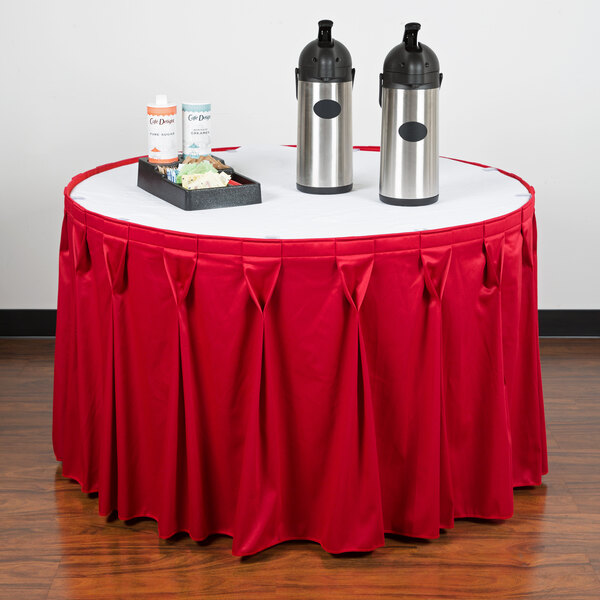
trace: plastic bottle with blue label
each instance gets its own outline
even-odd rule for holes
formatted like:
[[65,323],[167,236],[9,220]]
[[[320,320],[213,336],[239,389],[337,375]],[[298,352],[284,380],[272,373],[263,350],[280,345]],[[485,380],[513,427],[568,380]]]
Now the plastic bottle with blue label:
[[193,158],[209,155],[211,151],[211,103],[183,102],[182,107],[183,135],[183,152],[184,158],[190,157]]

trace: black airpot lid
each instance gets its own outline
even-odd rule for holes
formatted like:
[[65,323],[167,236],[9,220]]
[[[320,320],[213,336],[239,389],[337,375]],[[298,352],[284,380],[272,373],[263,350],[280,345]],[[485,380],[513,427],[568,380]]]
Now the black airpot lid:
[[302,51],[299,58],[299,65],[296,71],[296,80],[319,82],[337,82],[352,81],[354,77],[354,71],[351,56],[347,48],[340,42],[332,38],[331,30],[333,25],[331,20],[319,20],[318,38],[309,43]]
[[393,48],[385,58],[381,79],[383,87],[394,88],[424,89],[440,87],[442,76],[439,71],[439,60],[431,48],[417,41],[417,35],[421,27],[420,23],[408,23],[405,27],[404,37],[402,43]]

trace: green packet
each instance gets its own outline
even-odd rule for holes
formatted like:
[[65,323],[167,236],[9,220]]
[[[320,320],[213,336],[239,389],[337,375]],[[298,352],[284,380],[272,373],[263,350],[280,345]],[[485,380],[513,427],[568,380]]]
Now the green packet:
[[182,164],[179,165],[176,180],[176,184],[182,184],[182,175],[201,174],[212,172],[217,173],[218,171],[207,161],[200,161],[202,162]]

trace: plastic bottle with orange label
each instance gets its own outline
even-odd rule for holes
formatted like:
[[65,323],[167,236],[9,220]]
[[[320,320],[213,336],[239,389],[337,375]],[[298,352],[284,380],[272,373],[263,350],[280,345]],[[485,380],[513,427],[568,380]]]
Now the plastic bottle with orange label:
[[166,95],[157,95],[155,103],[147,106],[148,142],[148,152],[149,162],[156,164],[170,164],[178,161],[178,154],[176,136],[177,127],[176,123],[177,117],[177,104],[168,104]]

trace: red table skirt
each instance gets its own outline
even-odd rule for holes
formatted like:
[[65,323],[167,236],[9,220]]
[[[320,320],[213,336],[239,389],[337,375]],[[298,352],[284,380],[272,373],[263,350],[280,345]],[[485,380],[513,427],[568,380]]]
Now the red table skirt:
[[234,555],[248,555],[287,539],[315,540],[328,552],[367,551],[383,545],[385,532],[434,539],[458,517],[509,518],[513,512],[513,486],[536,485],[548,470],[538,344],[536,241],[533,188],[523,182],[533,196],[521,210],[483,223],[429,232],[327,240],[259,241],[172,233],[121,222],[85,211],[68,197],[72,187],[87,176],[134,160],[104,166],[76,177],[67,189],[61,242],[54,400],[53,442],[57,459],[63,462],[63,474],[78,481],[85,492],[98,491],[101,515],[117,511],[122,520],[146,515],[157,520],[161,538],[185,530],[198,541],[216,532],[232,536]]

